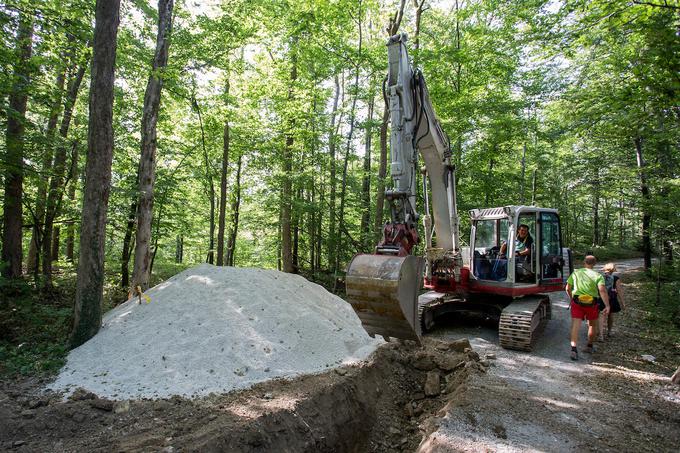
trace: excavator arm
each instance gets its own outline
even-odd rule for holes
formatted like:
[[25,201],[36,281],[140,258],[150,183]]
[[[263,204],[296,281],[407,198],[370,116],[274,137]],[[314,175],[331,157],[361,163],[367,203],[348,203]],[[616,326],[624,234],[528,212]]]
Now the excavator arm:
[[[422,73],[411,66],[406,47],[406,33],[392,36],[388,43],[388,70],[386,94],[389,105],[391,128],[390,144],[391,156],[390,170],[393,186],[385,194],[391,205],[391,221],[386,224],[387,230],[394,230],[398,224],[407,229],[415,229],[415,223],[419,217],[416,206],[416,179],[419,155],[423,159],[426,172],[431,186],[432,204],[438,248],[448,251],[458,251],[460,247],[459,238],[459,220],[457,211],[455,187],[455,169],[451,164],[450,144],[437,118],[430,100],[428,90]],[[378,253],[388,253],[382,246],[392,246],[389,235],[385,235],[378,249]],[[426,195],[425,220],[429,217],[429,200]],[[415,243],[410,243],[406,250],[409,254]],[[422,178],[426,191],[428,178]],[[426,240],[429,233],[426,228]]]
[[[452,164],[449,141],[435,114],[422,73],[413,67],[408,57],[405,33],[391,37],[387,44],[389,65],[385,93],[389,107],[391,126],[391,157],[390,174],[394,185],[384,193],[390,205],[390,220],[384,225],[383,236],[374,253],[356,255],[348,267],[346,279],[347,298],[360,318],[365,329],[371,335],[417,340],[421,334],[418,312],[418,294],[422,285],[423,271],[427,282],[432,280],[435,274],[448,278],[451,287],[455,286],[456,270],[463,266],[460,256],[459,225],[455,188],[455,168]],[[416,204],[418,162],[421,157],[424,163],[423,180],[425,207],[423,218],[425,237],[425,259],[412,255],[419,240],[416,223],[420,217]],[[433,243],[433,233],[428,192],[428,180],[431,190],[436,248]]]

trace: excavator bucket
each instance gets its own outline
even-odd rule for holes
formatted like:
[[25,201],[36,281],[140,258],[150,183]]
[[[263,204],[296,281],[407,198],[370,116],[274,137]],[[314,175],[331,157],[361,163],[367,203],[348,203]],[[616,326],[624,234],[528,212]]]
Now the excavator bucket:
[[377,334],[383,336],[386,340],[390,337],[419,341],[421,333],[418,311],[418,294],[421,287],[423,271],[425,262],[423,258],[413,256],[399,257],[388,255],[375,255],[361,254],[355,256],[349,265],[346,276],[346,287],[347,299],[360,319],[365,330],[372,338]]

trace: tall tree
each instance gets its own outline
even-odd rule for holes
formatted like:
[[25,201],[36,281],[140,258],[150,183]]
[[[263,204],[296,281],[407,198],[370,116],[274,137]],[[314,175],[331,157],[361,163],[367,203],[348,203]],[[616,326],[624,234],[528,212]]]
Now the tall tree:
[[19,24],[16,40],[16,47],[12,89],[9,99],[9,105],[7,116],[4,200],[2,256],[2,262],[7,263],[2,270],[2,275],[9,278],[19,278],[22,274],[22,215],[24,164],[24,135],[29,84],[31,75],[31,64],[33,29],[32,17],[30,12],[19,14]]
[[[67,149],[66,142],[71,122],[74,107],[82,80],[84,76],[88,59],[84,59],[79,66],[69,83],[68,90],[64,103],[64,111],[59,133],[61,139],[56,151],[52,168],[53,172],[49,185],[45,210],[45,222],[42,237],[42,259],[43,273],[46,287],[51,285],[52,264],[53,256],[51,247],[52,243],[53,226],[58,214],[65,187],[65,177],[70,176],[71,172],[67,172]],[[77,148],[77,143],[73,143],[72,149]]]
[[158,0],[158,29],[155,52],[144,98],[142,125],[141,154],[139,166],[139,200],[137,204],[137,221],[135,253],[135,259],[132,277],[130,293],[134,294],[138,286],[144,291],[149,287],[150,269],[150,247],[154,192],[157,141],[157,126],[163,80],[163,71],[167,65],[171,31],[174,0]]
[[70,340],[70,346],[76,347],[84,343],[98,332],[101,322],[104,275],[104,252],[107,211],[111,182],[111,167],[113,152],[113,129],[112,125],[114,77],[119,19],[120,0],[97,0],[95,10],[95,22],[90,90],[88,134],[88,144],[80,242],[80,254],[77,277],[74,311],[74,325]]
[[[283,150],[283,178],[281,194],[281,248],[282,268],[283,272],[293,273],[297,271],[294,266],[293,259],[292,227],[291,222],[292,198],[292,165],[294,140],[293,131],[295,127],[295,120],[290,117]],[[291,41],[290,57],[291,55],[290,85],[288,95],[288,101],[293,102],[295,98],[295,85],[298,75],[297,47],[298,43],[298,36],[292,36]]]
[[329,139],[328,139],[330,175],[329,181],[330,185],[329,204],[329,221],[328,250],[329,270],[334,272],[336,260],[336,244],[337,242],[335,218],[336,220],[336,178],[337,168],[336,155],[338,128],[340,121],[336,127],[336,120],[340,95],[340,83],[337,73],[334,77],[335,92],[329,130]]
[[37,197],[35,209],[35,216],[27,260],[27,267],[28,273],[38,271],[38,250],[42,241],[42,234],[41,229],[44,222],[44,213],[49,179],[47,176],[51,170],[53,163],[53,154],[54,138],[62,105],[61,101],[66,77],[66,65],[62,63],[58,66],[54,94],[54,99],[50,111],[46,132],[46,141],[45,148],[43,153],[42,166],[41,170],[44,177],[39,179]]
[[[229,122],[227,118],[225,121],[223,132],[223,149],[221,175],[220,190],[219,215],[219,219],[217,241],[217,265],[220,266],[224,265],[224,251],[225,229],[226,214],[227,194],[227,182],[229,159],[229,147],[230,143],[229,138]],[[229,72],[227,72],[227,78],[225,86],[225,96],[228,106],[228,100],[230,84],[229,79]]]
[[[70,184],[68,190],[68,194],[69,204],[74,205],[76,202],[76,190],[78,183],[78,163],[79,149],[76,145],[73,150],[71,167]],[[67,260],[72,263],[74,260],[75,227],[75,222],[70,218],[67,223],[66,255]]]
[[231,211],[231,224],[228,238],[225,264],[229,266],[234,266],[235,264],[234,258],[239,224],[239,213],[241,201],[241,174],[243,157],[243,153],[239,151],[236,165],[236,173],[232,198]]

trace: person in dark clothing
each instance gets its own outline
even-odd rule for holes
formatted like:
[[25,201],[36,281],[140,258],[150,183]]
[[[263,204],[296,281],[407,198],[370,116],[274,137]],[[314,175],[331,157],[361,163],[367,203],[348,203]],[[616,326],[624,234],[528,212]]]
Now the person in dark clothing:
[[611,335],[611,331],[613,324],[613,314],[622,311],[625,307],[623,290],[620,277],[614,274],[616,271],[616,267],[614,263],[608,263],[603,266],[603,276],[605,280],[605,285],[608,293],[610,304],[610,310],[606,315],[603,313],[604,307],[600,305],[601,318],[600,323],[600,340],[604,339],[606,333],[607,337]]

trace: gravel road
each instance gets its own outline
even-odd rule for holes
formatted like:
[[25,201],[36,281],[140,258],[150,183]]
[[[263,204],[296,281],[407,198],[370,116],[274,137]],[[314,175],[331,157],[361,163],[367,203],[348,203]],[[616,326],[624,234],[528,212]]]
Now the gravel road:
[[[593,355],[580,352],[579,362],[570,361],[569,337],[570,319],[566,295],[562,292],[551,295],[553,315],[532,354],[501,349],[498,345],[498,335],[494,326],[478,327],[467,323],[435,329],[430,336],[444,340],[468,338],[476,351],[491,363],[488,373],[463,388],[456,402],[448,407],[438,429],[421,444],[422,451],[656,451],[674,451],[680,443],[680,393],[670,387],[668,376],[617,365],[609,356],[613,345],[598,344]],[[642,267],[642,259],[617,262],[618,272],[624,275]],[[622,327],[613,331],[613,343],[618,336],[631,334]],[[585,322],[580,339],[581,352],[586,338]]]

